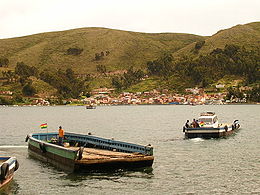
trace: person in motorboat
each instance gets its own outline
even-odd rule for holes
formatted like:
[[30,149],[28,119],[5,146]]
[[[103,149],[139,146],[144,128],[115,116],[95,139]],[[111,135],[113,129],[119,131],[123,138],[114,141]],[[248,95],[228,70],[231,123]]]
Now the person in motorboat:
[[189,120],[187,120],[185,124],[185,127],[188,128],[190,127]]
[[199,124],[198,123],[194,118],[193,121],[191,124],[192,127],[195,128],[199,128]]

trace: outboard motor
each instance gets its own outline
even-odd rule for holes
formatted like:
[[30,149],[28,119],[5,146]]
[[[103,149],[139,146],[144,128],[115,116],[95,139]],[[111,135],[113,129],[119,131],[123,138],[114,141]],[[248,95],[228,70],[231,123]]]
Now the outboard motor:
[[237,121],[236,119],[233,123],[234,129],[238,129],[240,126],[238,119]]

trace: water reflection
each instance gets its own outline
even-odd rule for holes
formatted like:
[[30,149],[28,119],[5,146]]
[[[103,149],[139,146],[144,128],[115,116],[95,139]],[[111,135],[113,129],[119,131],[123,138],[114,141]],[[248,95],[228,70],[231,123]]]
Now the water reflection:
[[132,177],[137,178],[149,179],[153,177],[154,176],[153,172],[153,168],[149,167],[145,168],[141,168],[129,170],[124,169],[120,169],[112,171],[102,171],[104,172],[98,171],[86,173],[71,173],[60,177],[60,179],[73,181],[74,182],[79,182],[85,180],[93,180],[91,179],[98,180],[110,180],[116,182],[118,182],[118,179],[124,177],[128,177],[128,178]]

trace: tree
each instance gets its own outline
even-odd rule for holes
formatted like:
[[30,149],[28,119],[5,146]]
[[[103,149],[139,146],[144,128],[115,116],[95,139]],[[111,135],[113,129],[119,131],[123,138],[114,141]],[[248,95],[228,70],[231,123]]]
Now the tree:
[[204,39],[203,41],[196,42],[196,43],[194,47],[195,50],[197,50],[201,49],[204,44],[205,44],[205,43]]
[[259,85],[254,87],[253,86],[252,90],[247,91],[248,96],[248,100],[252,101],[253,102],[260,102],[260,87]]
[[16,103],[23,103],[24,102],[23,97],[19,94],[15,94],[14,93],[13,98]]
[[141,80],[144,76],[144,72],[143,71],[139,69],[135,71],[132,66],[121,76],[116,76],[112,78],[112,84],[115,88],[119,90],[128,88],[129,87],[141,81]]
[[112,84],[116,89],[121,90],[122,89],[122,85],[121,80],[119,77],[116,76],[112,78]]
[[55,72],[51,72],[47,70],[42,72],[40,75],[40,78],[44,81],[48,83],[57,89],[60,97],[67,98],[75,98],[79,97],[80,93],[85,93],[86,89],[87,91],[87,86],[85,85],[85,81],[83,80],[78,79],[75,75],[73,70],[69,68],[65,71],[59,70]]
[[33,67],[26,65],[26,64],[22,62],[18,62],[15,68],[15,73],[19,75],[20,76],[28,77],[31,76],[36,76],[37,78],[38,74],[38,69],[36,67],[32,66]]
[[101,55],[98,53],[96,53],[95,56],[95,60],[97,61],[102,59]]
[[0,105],[13,105],[13,101],[11,99],[3,98],[5,97],[0,97]]
[[73,56],[80,55],[82,53],[83,49],[79,48],[70,48],[68,49],[67,50],[67,55],[75,55]]
[[226,97],[227,99],[236,98],[244,98],[244,94],[241,92],[240,92],[238,88],[234,88],[230,87],[226,90],[228,90],[228,93]]
[[164,53],[161,57],[156,60],[147,62],[147,69],[150,75],[154,75],[167,77],[173,73],[173,62],[172,64],[173,58],[171,54]]
[[36,94],[36,89],[31,85],[33,84],[28,83],[23,87],[22,91],[23,95],[28,96],[32,96]]
[[224,53],[228,56],[231,57],[235,55],[238,51],[240,49],[239,46],[231,44],[227,44],[224,49]]
[[1,58],[0,59],[0,67],[8,67],[9,62],[8,58],[3,57]]
[[70,82],[74,82],[76,79],[74,71],[70,68],[66,69],[66,76]]
[[107,70],[106,71],[106,66],[102,65],[96,65],[96,68],[97,72],[101,73],[102,74],[106,74]]

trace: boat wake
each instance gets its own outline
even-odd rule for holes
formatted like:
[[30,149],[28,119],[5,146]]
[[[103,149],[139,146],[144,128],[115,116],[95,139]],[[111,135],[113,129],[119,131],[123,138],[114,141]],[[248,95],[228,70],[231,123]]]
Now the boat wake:
[[181,141],[185,139],[182,137],[175,137],[177,138],[173,138],[164,140],[161,141],[164,142],[177,141]]
[[0,145],[0,149],[4,149],[13,148],[26,148],[29,146],[25,145]]
[[201,142],[206,140],[202,138],[193,138],[189,140],[192,140],[190,141],[197,142]]

